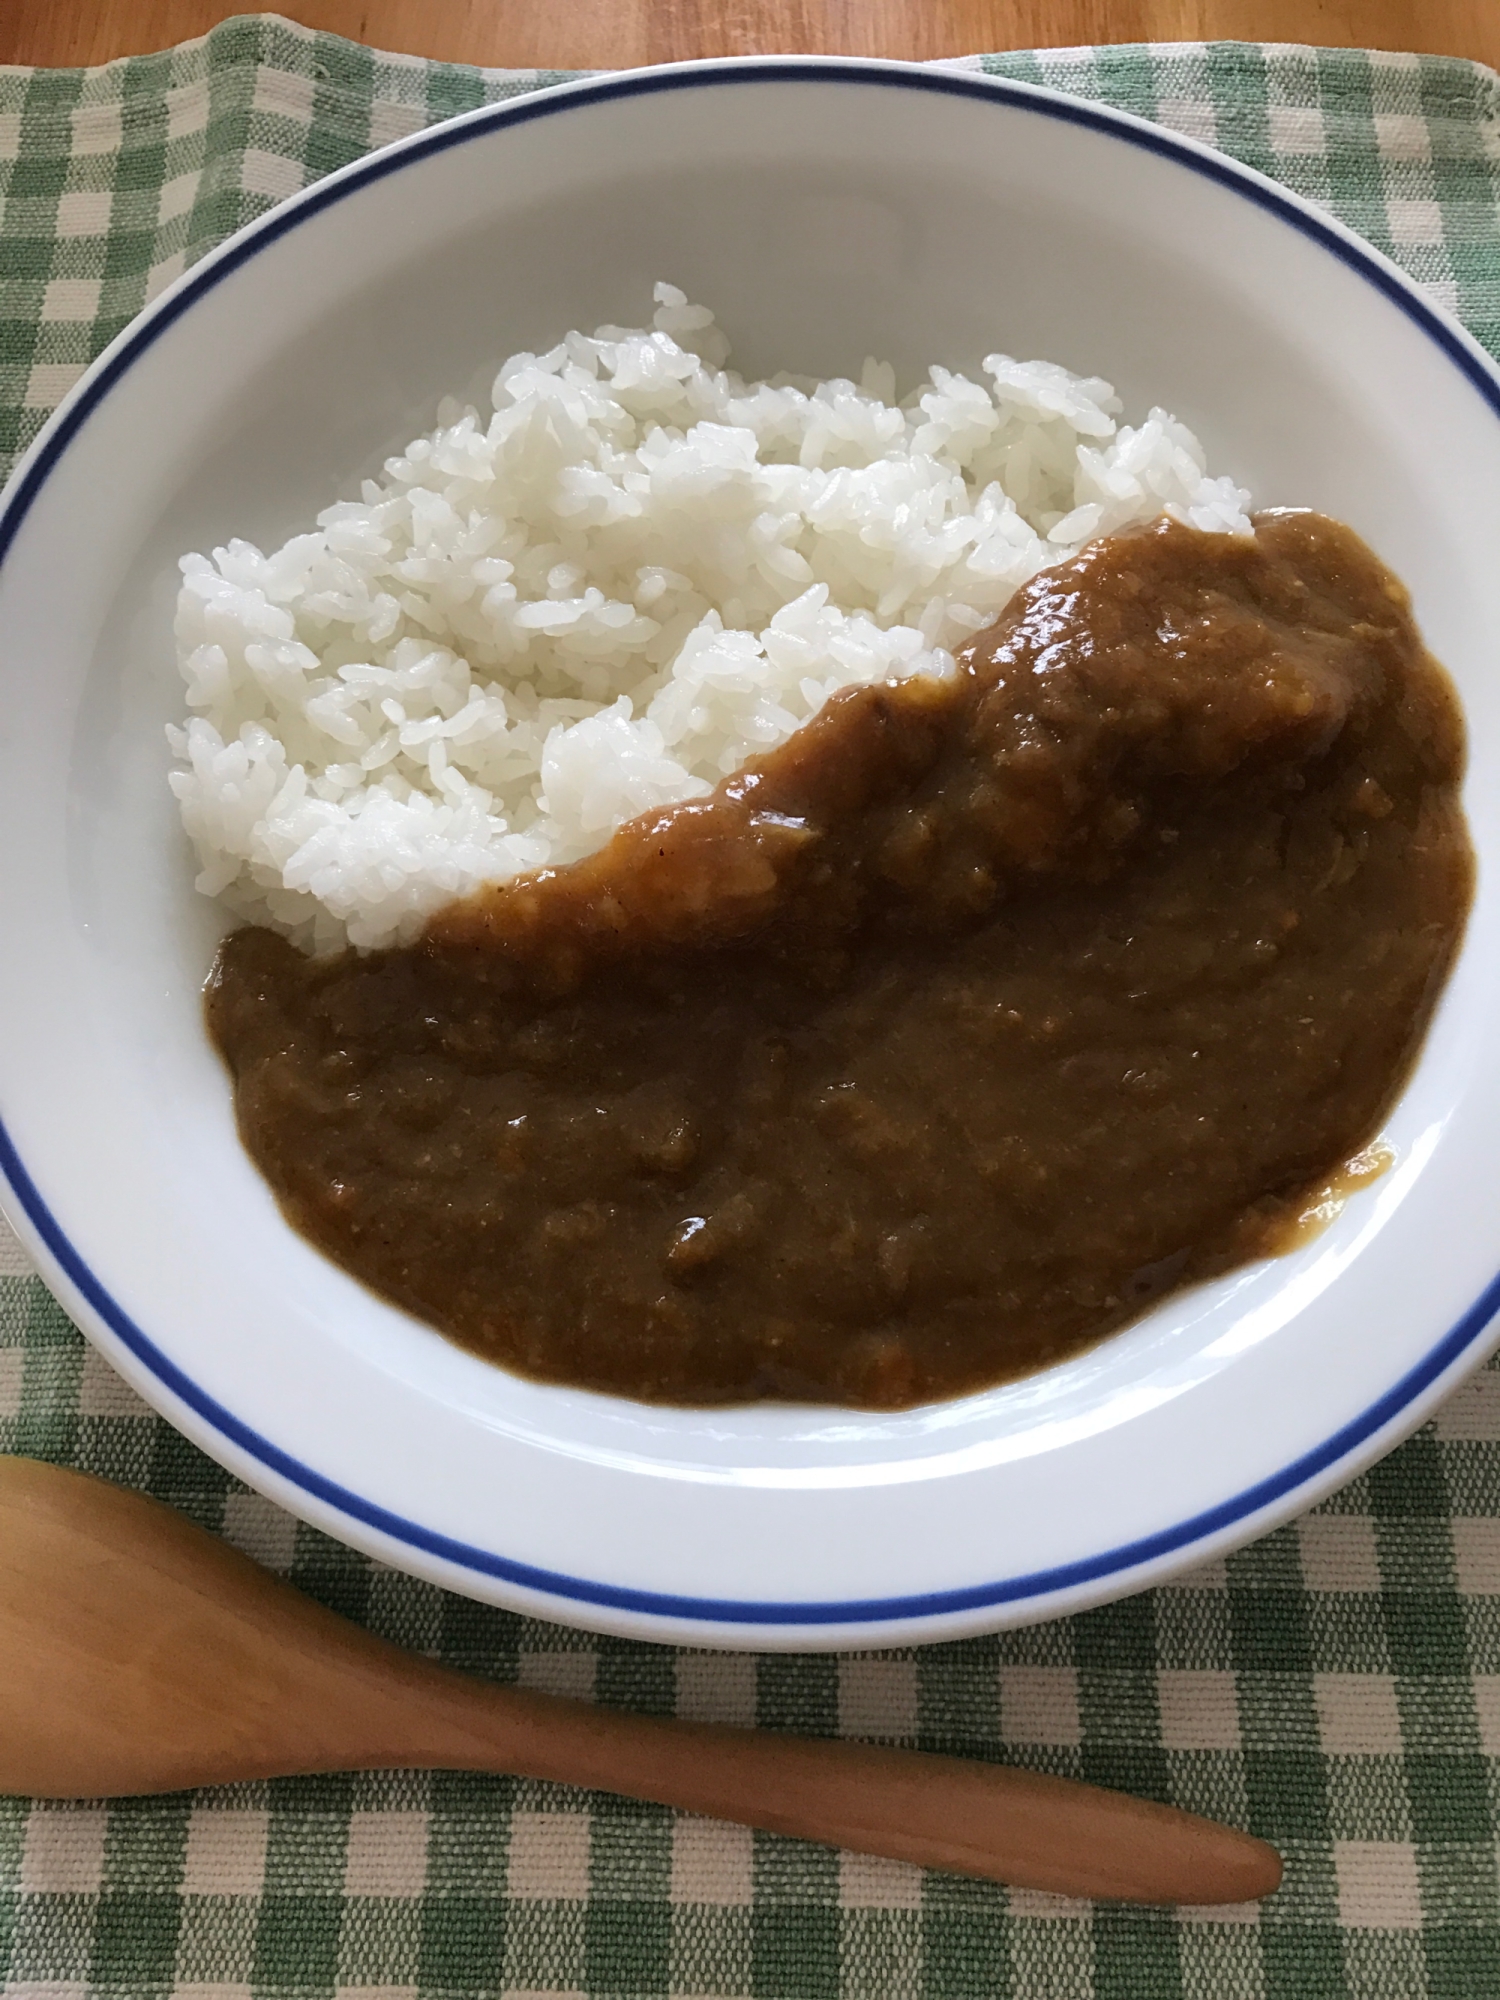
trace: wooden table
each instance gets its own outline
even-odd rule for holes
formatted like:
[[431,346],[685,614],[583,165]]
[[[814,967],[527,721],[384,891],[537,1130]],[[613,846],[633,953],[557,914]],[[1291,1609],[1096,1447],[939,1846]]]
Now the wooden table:
[[[285,9],[302,22],[385,48],[493,66],[613,67],[712,55],[803,51],[925,58],[983,50],[1120,41],[1235,38],[1378,46],[1473,57],[1500,67],[1500,0],[294,0]],[[237,8],[227,0],[0,0],[0,63],[83,64],[160,48],[201,33]]]

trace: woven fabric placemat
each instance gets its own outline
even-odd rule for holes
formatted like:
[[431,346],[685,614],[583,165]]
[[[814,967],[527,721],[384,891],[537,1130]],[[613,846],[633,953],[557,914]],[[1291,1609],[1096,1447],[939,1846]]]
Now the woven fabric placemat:
[[[111,1805],[0,1801],[0,1993],[32,1999],[480,2000],[480,1996],[760,1996],[760,2000],[1172,2000],[1478,2000],[1500,1995],[1500,1370],[1481,1371],[1415,1439],[1301,1521],[1173,1585],[1090,1614],[1007,1636],[876,1655],[735,1657],[594,1638],[477,1606],[364,1560],[250,1494],[146,1409],[84,1342],[0,1225],[0,1447],[81,1467],[164,1498],[344,1613],[463,1669],[643,1710],[876,1738],[1015,1761],[1137,1791],[1253,1827],[1284,1850],[1286,1885],[1261,1908],[1176,1913],[1108,1908],[1004,1891],[533,1783],[414,1773],[325,1778]],[[90,360],[159,288],[230,231],[332,167],[428,122],[558,80],[390,56],[259,16],[172,51],[83,71],[0,70],[0,471]],[[1404,267],[1500,355],[1500,78],[1459,60],[1216,43],[975,57],[969,66],[1105,100],[1206,140],[1330,207]]]

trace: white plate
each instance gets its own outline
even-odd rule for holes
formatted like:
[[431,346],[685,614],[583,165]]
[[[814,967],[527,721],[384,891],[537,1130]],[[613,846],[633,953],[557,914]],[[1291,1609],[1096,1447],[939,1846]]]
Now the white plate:
[[[843,1647],[931,1639],[1042,1618],[1133,1590],[1268,1528],[1394,1444],[1485,1351],[1500,1292],[1492,1158],[1500,1096],[1495,858],[1500,841],[1500,378],[1475,345],[1357,240],[1275,186],[1167,132],[1023,86],[894,65],[807,61],[692,66],[567,87],[462,119],[360,161],[273,213],[181,279],[91,370],[28,457],[0,514],[0,1020],[0,1135],[15,1224],[88,1334],[160,1411],[250,1484],[346,1541],[458,1591],[601,1629],[720,1645]],[[716,307],[746,370],[850,371],[871,351],[911,376],[932,361],[971,366],[996,345],[1113,377],[1134,411],[1162,401],[1266,504],[1312,504],[1352,523],[1413,587],[1424,631],[1460,682],[1474,738],[1468,804],[1482,871],[1468,939],[1421,1063],[1387,1131],[1399,1163],[1311,1247],[1170,1301],[1134,1328],[1034,1380],[895,1417],[773,1407],[682,1413],[530,1384],[488,1367],[372,1297],[291,1234],[235,1139],[227,1082],[203,1035],[198,994],[215,936],[166,792],[163,726],[180,706],[170,638],[176,555],[235,533],[276,542],[433,418],[438,397],[510,352],[604,320],[639,323],[662,276]]]

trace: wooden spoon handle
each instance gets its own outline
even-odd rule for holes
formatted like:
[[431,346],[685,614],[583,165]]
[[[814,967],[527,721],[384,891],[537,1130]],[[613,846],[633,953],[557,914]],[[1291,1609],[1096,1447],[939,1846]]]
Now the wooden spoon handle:
[[1158,1903],[1226,1904],[1267,1896],[1281,1881],[1281,1860],[1274,1848],[1247,1834],[1153,1802],[1039,1773],[895,1748],[634,1717],[539,1695],[505,1691],[503,1760],[474,1759],[473,1768],[495,1768],[607,1790],[790,1835],[939,1869],[1067,1895]]

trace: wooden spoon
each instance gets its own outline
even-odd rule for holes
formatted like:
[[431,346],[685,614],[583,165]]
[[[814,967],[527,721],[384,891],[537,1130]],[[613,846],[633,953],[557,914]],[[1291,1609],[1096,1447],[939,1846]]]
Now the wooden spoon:
[[139,1794],[299,1773],[386,1767],[446,1768],[508,1773],[607,1790],[697,1813],[933,1867],[1073,1896],[1209,1904],[1251,1900],[1277,1888],[1282,1864],[1273,1848],[1245,1834],[1158,1804],[1027,1771],[868,1745],[647,1718],[469,1678],[402,1651],[316,1604],[167,1507],[92,1478],[22,1458],[0,1459],[0,1790],[62,1798]]

